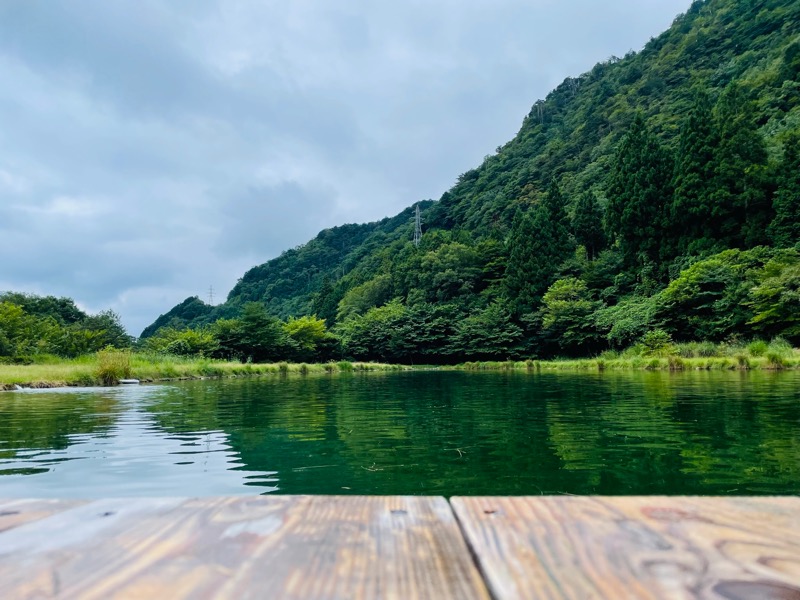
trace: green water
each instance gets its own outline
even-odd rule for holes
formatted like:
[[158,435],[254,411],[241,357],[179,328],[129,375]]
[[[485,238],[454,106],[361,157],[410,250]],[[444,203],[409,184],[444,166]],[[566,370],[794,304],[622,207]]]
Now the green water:
[[428,494],[444,495],[589,494],[798,494],[800,484],[800,373],[677,373],[564,374],[413,372],[186,382],[179,384],[93,389],[12,392],[0,394],[0,497],[85,497],[159,495],[196,496],[271,493],[310,494]]

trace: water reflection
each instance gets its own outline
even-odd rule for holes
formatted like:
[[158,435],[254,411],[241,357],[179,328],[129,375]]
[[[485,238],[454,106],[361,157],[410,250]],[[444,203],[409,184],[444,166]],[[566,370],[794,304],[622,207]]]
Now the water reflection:
[[12,399],[0,398],[0,477],[0,495],[11,497],[70,497],[200,495],[219,494],[230,495],[251,493],[253,484],[270,488],[275,473],[252,473],[231,446],[226,432],[219,430],[183,431],[182,435],[173,435],[158,424],[156,416],[145,407],[158,398],[176,392],[167,386],[143,386],[134,388],[34,391],[13,394]]
[[796,494],[800,489],[800,404],[797,395],[800,373],[685,373],[553,374],[426,372],[189,382],[178,385],[79,391],[0,394],[0,476],[0,496],[204,495],[254,493],[467,494]]

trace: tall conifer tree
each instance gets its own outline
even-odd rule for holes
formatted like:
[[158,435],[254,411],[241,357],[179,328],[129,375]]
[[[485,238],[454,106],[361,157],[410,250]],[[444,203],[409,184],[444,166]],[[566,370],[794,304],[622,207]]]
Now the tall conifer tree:
[[765,144],[757,128],[753,115],[753,108],[740,86],[733,84],[726,88],[715,107],[715,120],[719,133],[719,144],[715,159],[715,172],[712,195],[712,213],[715,237],[727,247],[752,246],[765,241],[764,236],[772,215],[763,181],[767,158]]
[[777,180],[778,188],[773,199],[773,205],[775,216],[769,228],[769,232],[774,244],[778,247],[790,247],[800,242],[800,132],[795,132],[787,138],[784,144],[784,155],[780,165]]
[[711,103],[704,91],[696,90],[694,102],[681,128],[673,182],[674,193],[669,207],[667,229],[672,239],[670,244],[665,245],[665,258],[672,258],[676,255],[701,251],[714,245],[712,185],[715,169],[715,150],[719,142],[719,136],[713,121]]
[[553,180],[542,202],[529,212],[519,214],[515,219],[509,241],[510,249],[508,264],[506,272],[506,288],[510,302],[516,314],[525,314],[537,309],[545,292],[557,277],[559,266],[570,254],[570,238],[566,225],[567,219],[563,198],[556,182]]
[[613,239],[618,243],[628,266],[635,267],[658,262],[664,235],[665,209],[671,197],[672,159],[647,127],[642,116],[638,114],[618,148],[608,183],[608,206],[606,212],[607,229]]
[[583,245],[586,249],[589,259],[593,260],[604,246],[605,238],[602,224],[603,220],[603,214],[600,206],[594,194],[587,191],[578,198],[572,222],[572,230],[578,244]]

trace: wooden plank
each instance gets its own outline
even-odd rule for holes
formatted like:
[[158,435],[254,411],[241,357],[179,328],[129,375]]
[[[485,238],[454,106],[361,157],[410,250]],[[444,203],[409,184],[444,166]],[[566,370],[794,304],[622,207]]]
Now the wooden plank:
[[0,598],[62,597],[67,598],[180,598],[193,597],[236,598],[488,598],[487,590],[474,564],[449,505],[443,498],[389,497],[262,496],[237,498],[110,500],[98,501],[0,534]]
[[800,599],[800,498],[592,497],[519,497],[515,498],[463,497],[450,500],[495,599],[513,598],[583,599],[592,598],[641,598]]
[[0,499],[0,532],[4,531],[23,524],[41,519],[84,503],[82,500],[54,500],[24,499]]

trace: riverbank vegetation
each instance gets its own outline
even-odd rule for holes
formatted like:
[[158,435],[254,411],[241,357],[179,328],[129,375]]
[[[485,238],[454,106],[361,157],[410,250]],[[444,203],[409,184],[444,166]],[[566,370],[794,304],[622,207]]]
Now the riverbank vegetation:
[[152,352],[137,352],[109,349],[93,354],[71,359],[60,358],[55,356],[40,356],[31,364],[0,364],[0,389],[14,389],[18,387],[52,387],[114,385],[123,379],[136,379],[142,382],[154,382],[187,379],[241,377],[275,375],[298,375],[385,371],[394,371],[408,368],[397,365],[343,361],[313,364],[280,362],[259,364],[172,355]]
[[273,375],[299,375],[408,370],[438,368],[471,371],[592,372],[644,370],[667,371],[712,370],[746,371],[750,370],[775,371],[800,369],[800,350],[794,349],[785,340],[778,338],[769,343],[759,340],[743,345],[703,343],[673,343],[660,334],[651,337],[650,344],[637,344],[621,352],[607,351],[595,357],[582,359],[481,361],[472,361],[448,366],[422,365],[418,367],[394,364],[343,361],[320,363],[246,363],[198,357],[179,356],[165,353],[107,349],[94,354],[71,359],[40,355],[32,364],[0,364],[0,388],[116,385],[120,380],[130,378],[148,382],[188,379],[237,377]]
[[785,340],[778,338],[769,343],[759,340],[743,345],[700,343],[665,344],[654,347],[638,344],[622,352],[606,351],[594,358],[545,360],[467,362],[457,367],[467,370],[523,370],[536,372],[555,371],[573,372],[649,370],[662,371],[718,370],[739,371],[757,370],[768,371],[793,370],[800,369],[800,350],[792,348]]

